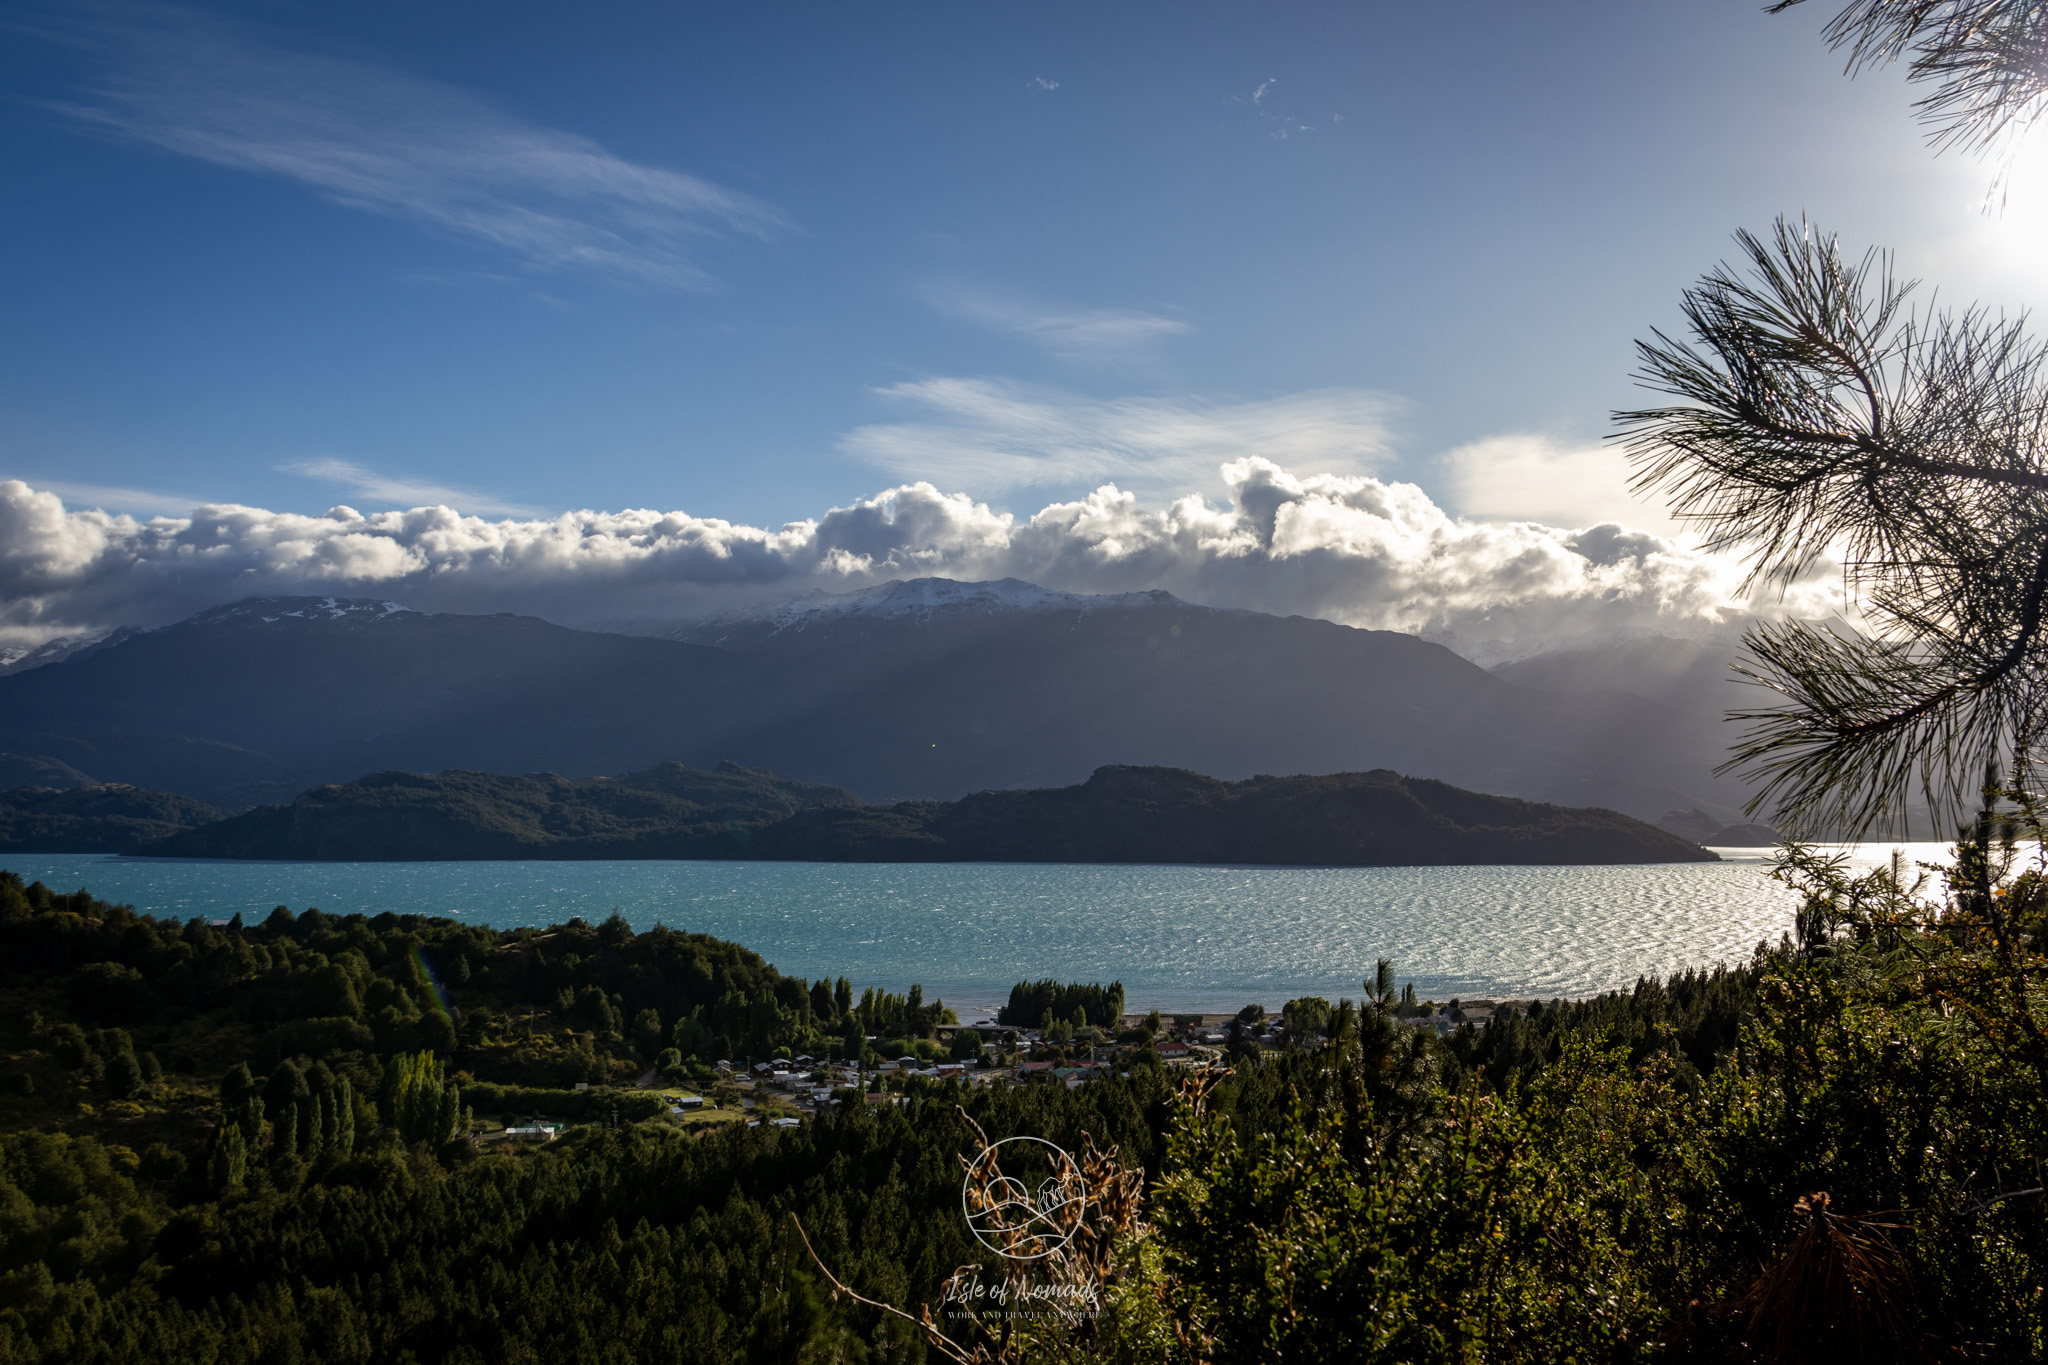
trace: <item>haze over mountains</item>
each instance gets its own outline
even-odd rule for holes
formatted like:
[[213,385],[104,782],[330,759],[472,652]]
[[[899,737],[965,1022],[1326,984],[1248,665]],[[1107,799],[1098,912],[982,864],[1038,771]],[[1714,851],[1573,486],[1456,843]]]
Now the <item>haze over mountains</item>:
[[1161,592],[1090,598],[1044,591],[1014,580],[974,585],[922,580],[643,634],[571,630],[528,616],[429,615],[371,599],[267,598],[214,609],[164,629],[134,633],[0,680],[0,763],[173,791],[237,809],[383,769],[623,774],[666,759],[709,769],[722,760],[849,789],[871,802],[1078,783],[1104,764],[1182,768],[1223,778],[1386,769],[1484,792],[1568,805],[1610,807],[1648,820],[1682,807],[1734,819],[1741,793],[1709,775],[1726,739],[1716,719],[1664,700],[1592,687],[1612,674],[1489,673],[1444,648],[1407,635],[1188,604]]

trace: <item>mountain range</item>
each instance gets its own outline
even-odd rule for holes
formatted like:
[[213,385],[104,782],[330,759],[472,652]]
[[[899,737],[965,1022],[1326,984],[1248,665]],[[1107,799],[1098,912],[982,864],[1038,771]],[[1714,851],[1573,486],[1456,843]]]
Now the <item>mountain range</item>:
[[1187,603],[1161,592],[1085,598],[1017,583],[963,584],[927,579],[680,626],[578,631],[527,616],[428,614],[372,599],[266,598],[215,608],[163,629],[125,632],[55,661],[0,677],[0,768],[157,788],[237,810],[378,770],[626,774],[664,757],[709,770],[725,759],[885,801],[1076,784],[1103,765],[1182,768],[1234,781],[1263,774],[1401,771],[1480,791],[1574,807],[1603,806],[1650,820],[1675,809],[1735,820],[1743,793],[1710,773],[1725,740],[1718,725],[1682,704],[1617,689],[1594,668],[1568,678],[1488,671],[1415,636]]

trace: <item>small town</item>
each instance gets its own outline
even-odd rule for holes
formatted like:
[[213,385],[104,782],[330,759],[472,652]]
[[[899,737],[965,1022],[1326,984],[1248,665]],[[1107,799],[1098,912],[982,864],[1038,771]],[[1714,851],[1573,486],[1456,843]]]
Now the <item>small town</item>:
[[[1174,1071],[1199,1072],[1282,1054],[1288,1047],[1323,1038],[1332,1016],[1327,1000],[1297,1000],[1277,1014],[1254,1004],[1234,1014],[1122,1014],[1114,1035],[1093,1026],[1057,1023],[1024,1029],[989,1019],[937,1025],[923,1047],[872,1064],[808,1055],[716,1061],[713,1084],[698,1090],[661,1084],[650,1070],[637,1087],[658,1091],[672,1119],[700,1133],[737,1119],[750,1126],[796,1127],[804,1117],[834,1110],[859,1098],[866,1106],[898,1106],[931,1086],[1061,1085],[1069,1089],[1109,1077],[1128,1078],[1134,1067],[1157,1066]],[[1499,1015],[1525,1012],[1532,1001],[1455,1000],[1445,1003],[1405,1001],[1389,1012],[1401,1025],[1447,1039],[1463,1027],[1483,1031]],[[566,1131],[566,1125],[537,1123],[509,1127],[480,1139],[550,1139]],[[894,1051],[902,1043],[870,1036],[866,1041]]]

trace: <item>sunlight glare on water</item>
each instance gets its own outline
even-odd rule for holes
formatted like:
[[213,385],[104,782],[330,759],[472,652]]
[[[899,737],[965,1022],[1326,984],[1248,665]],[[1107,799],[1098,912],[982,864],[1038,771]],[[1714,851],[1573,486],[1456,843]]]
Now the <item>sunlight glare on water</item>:
[[[1122,980],[1132,1007],[1219,1011],[1258,1001],[1271,1010],[1295,995],[1357,996],[1377,957],[1388,956],[1424,998],[1573,997],[1631,985],[1638,976],[1740,961],[1790,928],[1793,897],[1764,874],[1765,850],[1723,850],[1721,864],[1559,867],[1300,868],[1124,865],[596,862],[306,863],[136,860],[90,855],[0,855],[0,866],[63,891],[80,888],[161,916],[256,919],[278,904],[336,912],[442,914],[497,927],[537,926],[618,912],[639,930],[658,923],[741,942],[786,972],[903,990],[914,981],[966,1011],[992,1008],[1018,979]],[[1849,848],[1855,866],[1876,866],[1892,846]],[[1909,858],[1939,862],[1945,845],[1906,845]]]

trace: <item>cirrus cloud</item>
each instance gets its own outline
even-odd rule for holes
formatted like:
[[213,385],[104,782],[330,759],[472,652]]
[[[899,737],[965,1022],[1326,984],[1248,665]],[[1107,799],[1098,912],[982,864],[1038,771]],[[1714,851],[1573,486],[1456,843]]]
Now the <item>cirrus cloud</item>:
[[762,238],[782,229],[780,216],[761,201],[684,172],[628,161],[580,135],[524,122],[461,88],[361,61],[279,47],[222,20],[176,7],[89,6],[31,27],[94,55],[100,69],[89,90],[56,107],[88,128],[235,170],[295,181],[344,206],[406,220],[497,249],[535,269],[582,268],[637,282],[680,288],[705,288],[711,281],[686,249],[690,239],[728,231]]
[[536,515],[538,510],[489,495],[418,480],[389,477],[355,463],[329,456],[289,460],[274,467],[280,471],[336,485],[359,497],[378,502],[447,505],[487,514]]
[[880,399],[909,410],[908,420],[858,426],[839,439],[840,451],[895,477],[930,480],[991,491],[1082,486],[1108,481],[1146,496],[1159,497],[1214,483],[1219,467],[1249,454],[1304,473],[1358,473],[1391,458],[1390,424],[1400,400],[1367,389],[1333,388],[1237,402],[1141,397],[1095,399],[995,378],[938,377],[901,383],[878,390]]
[[1104,367],[1126,368],[1151,362],[1154,347],[1164,339],[1189,333],[1193,328],[1185,318],[1130,307],[1061,307],[1030,301],[997,289],[955,281],[933,281],[920,291],[928,304],[940,314],[1021,338],[1058,358],[1099,370]]

